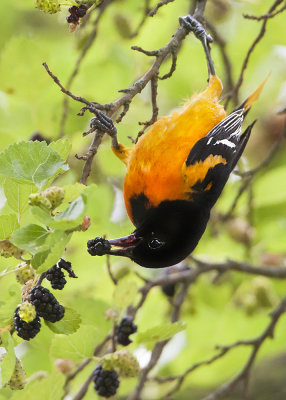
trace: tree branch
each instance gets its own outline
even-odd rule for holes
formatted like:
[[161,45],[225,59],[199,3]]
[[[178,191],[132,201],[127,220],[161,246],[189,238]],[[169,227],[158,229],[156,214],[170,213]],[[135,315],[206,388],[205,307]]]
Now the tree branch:
[[208,359],[194,364],[190,367],[181,375],[164,377],[156,377],[150,379],[159,383],[163,383],[177,381],[175,386],[169,391],[165,397],[167,398],[171,396],[180,389],[184,381],[190,373],[203,366],[209,365],[220,359],[231,350],[239,346],[252,346],[252,351],[246,363],[240,373],[234,378],[227,383],[223,385],[217,390],[203,399],[204,400],[217,400],[222,398],[229,394],[234,388],[236,386],[242,381],[247,384],[251,368],[254,362],[259,349],[267,338],[273,338],[275,326],[282,315],[286,310],[286,298],[284,298],[273,312],[270,314],[271,320],[263,332],[258,337],[247,340],[240,340],[232,344],[224,346],[216,346],[216,350],[220,350],[219,353]]
[[[266,26],[269,19],[270,18],[265,18],[263,21],[261,28],[258,35],[257,36],[251,45],[249,49],[243,62],[240,74],[237,82],[232,93],[230,93],[226,102],[225,107],[227,107],[231,97],[234,96],[238,97],[238,93],[241,86],[243,82],[244,77],[244,73],[248,65],[249,60],[254,50],[257,45],[261,40],[263,38],[266,31]],[[279,4],[281,4],[283,0],[276,0],[273,4],[269,9],[268,14],[270,14],[277,8]]]

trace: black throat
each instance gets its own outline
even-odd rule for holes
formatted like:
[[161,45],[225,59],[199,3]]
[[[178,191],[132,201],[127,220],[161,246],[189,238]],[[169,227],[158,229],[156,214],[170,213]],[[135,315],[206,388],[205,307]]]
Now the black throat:
[[[154,254],[150,263],[150,267],[163,267],[175,264],[181,261],[191,253],[197,245],[206,228],[210,213],[208,208],[197,205],[190,201],[181,200],[169,201],[165,201],[161,203],[156,207],[145,208],[148,203],[148,199],[143,195],[131,200],[133,217],[137,227],[135,231],[137,236],[147,237],[153,233],[166,242],[166,246],[162,252],[158,252],[158,262],[154,262]],[[148,253],[145,254],[144,264],[140,260],[136,259],[136,251],[134,260],[141,265],[147,266],[148,262]]]

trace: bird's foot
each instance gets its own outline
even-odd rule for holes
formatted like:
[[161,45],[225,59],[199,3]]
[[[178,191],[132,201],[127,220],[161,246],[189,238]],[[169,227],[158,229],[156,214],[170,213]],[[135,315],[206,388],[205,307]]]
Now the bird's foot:
[[209,71],[211,75],[215,75],[215,70],[213,62],[211,58],[210,51],[210,45],[213,41],[212,37],[208,34],[206,32],[202,24],[193,17],[191,15],[187,15],[187,16],[179,18],[180,25],[189,33],[189,32],[193,32],[196,37],[200,40],[203,46],[206,55],[208,67]]
[[188,15],[184,17],[179,17],[179,19],[180,25],[184,27],[187,31],[188,32],[193,32],[196,37],[200,40],[203,41],[205,37],[208,43],[214,42],[211,36],[207,34],[202,24],[193,17],[190,15]]
[[113,123],[112,119],[102,112],[97,110],[98,109],[95,109],[90,112],[92,112],[97,116],[90,120],[90,127],[98,129],[108,134],[108,135],[113,138],[117,136],[117,130]]

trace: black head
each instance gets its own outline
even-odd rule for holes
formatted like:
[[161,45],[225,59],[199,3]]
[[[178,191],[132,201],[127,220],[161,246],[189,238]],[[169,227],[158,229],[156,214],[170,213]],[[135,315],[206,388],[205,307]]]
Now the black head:
[[[196,246],[202,235],[206,227],[209,216],[209,211],[201,207],[197,207],[190,201],[166,201],[161,203],[158,207],[149,209],[141,225],[129,236],[117,239],[107,241],[104,253],[128,257],[140,265],[149,268],[161,268],[176,264],[186,258]],[[95,250],[89,249],[90,254],[95,255],[102,255]]]

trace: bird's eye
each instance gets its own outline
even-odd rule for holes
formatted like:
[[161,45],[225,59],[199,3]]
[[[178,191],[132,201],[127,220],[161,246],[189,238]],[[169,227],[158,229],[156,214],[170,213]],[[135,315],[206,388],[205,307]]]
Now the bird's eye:
[[157,249],[163,246],[164,244],[165,243],[156,238],[152,238],[154,239],[151,239],[148,243],[149,248],[153,250]]

